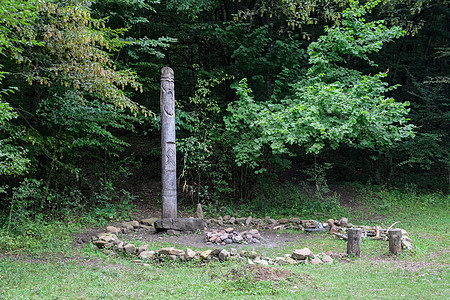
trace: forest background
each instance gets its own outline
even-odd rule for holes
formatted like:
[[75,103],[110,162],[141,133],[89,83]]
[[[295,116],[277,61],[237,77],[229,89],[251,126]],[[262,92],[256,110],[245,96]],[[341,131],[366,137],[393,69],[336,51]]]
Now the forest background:
[[230,213],[238,209],[256,214],[275,213],[281,215],[328,212],[339,207],[339,197],[331,188],[340,184],[376,189],[398,189],[410,192],[448,194],[450,186],[449,101],[449,65],[450,8],[447,1],[274,0],[200,0],[146,1],[142,0],[68,1],[5,1],[0,2],[0,123],[0,224],[3,245],[11,243],[11,236],[39,232],[29,224],[46,222],[50,219],[68,220],[76,217],[84,221],[117,218],[130,211],[136,198],[160,208],[159,84],[161,67],[170,65],[175,71],[179,192],[180,205],[189,209],[202,202],[208,212]]

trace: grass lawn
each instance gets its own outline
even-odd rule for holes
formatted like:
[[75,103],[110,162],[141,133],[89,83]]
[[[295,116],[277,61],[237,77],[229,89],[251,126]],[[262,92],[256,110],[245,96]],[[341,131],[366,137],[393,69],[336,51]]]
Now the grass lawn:
[[[404,252],[397,256],[389,255],[386,241],[362,240],[362,258],[352,258],[350,263],[336,263],[329,265],[296,265],[249,268],[246,263],[230,262],[201,264],[197,262],[153,263],[149,266],[135,265],[128,257],[108,257],[91,246],[78,249],[67,243],[67,238],[62,240],[65,246],[54,247],[57,251],[48,250],[30,251],[23,250],[2,254],[0,261],[0,299],[272,299],[393,299],[397,298],[414,299],[450,299],[449,252],[449,234],[448,197],[433,204],[420,202],[397,200],[397,205],[382,208],[370,204],[372,195],[367,195],[364,210],[351,212],[350,220],[368,220],[365,224],[360,221],[354,224],[368,225],[383,224],[388,226],[396,221],[401,221],[398,227],[406,229],[414,243],[414,250]],[[263,250],[272,258],[281,253],[292,253],[293,249],[308,247],[315,253],[329,250],[346,252],[346,242],[326,234],[319,234],[315,238],[289,244],[280,248]],[[262,274],[283,274],[271,280],[262,280]],[[375,211],[380,218],[369,218]],[[391,193],[383,197],[395,197]]]

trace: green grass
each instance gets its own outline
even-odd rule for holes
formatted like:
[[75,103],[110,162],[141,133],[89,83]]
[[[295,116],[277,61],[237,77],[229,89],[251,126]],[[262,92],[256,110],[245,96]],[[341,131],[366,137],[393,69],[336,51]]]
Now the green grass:
[[[448,196],[437,194],[420,195],[395,191],[366,191],[361,201],[365,206],[363,210],[352,212],[348,217],[355,225],[382,225],[386,227],[397,221],[401,222],[396,227],[406,229],[413,241],[415,248],[395,256],[389,254],[387,241],[362,239],[362,259],[353,258],[351,262],[314,266],[310,265],[276,266],[271,268],[292,272],[283,280],[258,281],[258,274],[246,268],[246,264],[233,262],[202,264],[198,262],[178,263],[151,263],[149,267],[133,264],[131,257],[124,255],[109,257],[91,245],[78,249],[74,248],[72,234],[82,229],[75,225],[64,228],[64,224],[55,223],[42,229],[46,233],[14,241],[18,247],[3,251],[0,261],[0,299],[223,299],[393,299],[398,298],[421,299],[446,299],[450,298],[449,257],[449,200]],[[346,242],[326,234],[309,235],[295,231],[288,231],[292,234],[302,234],[306,237],[279,248],[263,248],[256,251],[273,258],[307,246],[315,253],[330,251],[346,253]],[[151,244],[152,249],[178,245],[162,242]],[[141,241],[132,241],[139,245]]]
[[264,299],[273,297],[275,299],[328,299],[332,298],[343,299],[391,299],[399,297],[408,297],[414,299],[446,299],[449,294],[449,273],[447,268],[437,266],[421,268],[414,270],[405,270],[392,263],[378,262],[361,259],[349,264],[340,264],[316,266],[306,265],[280,267],[276,268],[292,271],[292,275],[286,279],[278,281],[255,281],[251,273],[237,279],[229,276],[231,271],[242,267],[235,263],[214,263],[201,267],[193,265],[157,266],[146,267],[127,264],[122,265],[103,262],[95,265],[82,265],[78,262],[54,262],[50,263],[26,262],[10,259],[1,259],[0,264],[0,298],[7,299],[146,299],[157,297],[163,299]]

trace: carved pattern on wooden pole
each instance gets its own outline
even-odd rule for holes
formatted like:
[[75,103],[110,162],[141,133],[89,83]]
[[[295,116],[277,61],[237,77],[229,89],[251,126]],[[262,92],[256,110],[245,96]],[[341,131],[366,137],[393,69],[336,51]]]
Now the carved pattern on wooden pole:
[[168,67],[164,67],[161,71],[161,93],[160,98],[161,120],[161,134],[162,160],[162,218],[177,218],[177,190],[176,167],[176,146],[175,141],[176,137],[175,128],[175,103],[174,80],[174,73],[172,69]]

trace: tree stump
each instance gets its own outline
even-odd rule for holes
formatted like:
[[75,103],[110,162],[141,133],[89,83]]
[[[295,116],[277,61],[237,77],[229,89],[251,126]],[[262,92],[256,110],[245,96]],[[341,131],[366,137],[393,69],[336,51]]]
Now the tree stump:
[[349,255],[353,255],[357,257],[361,257],[361,245],[362,229],[356,228],[349,228],[347,234],[348,232],[347,249],[347,254]]
[[402,237],[402,233],[401,229],[392,229],[388,232],[389,244],[389,251],[393,254],[395,255],[401,252],[402,250],[402,243],[401,241]]

